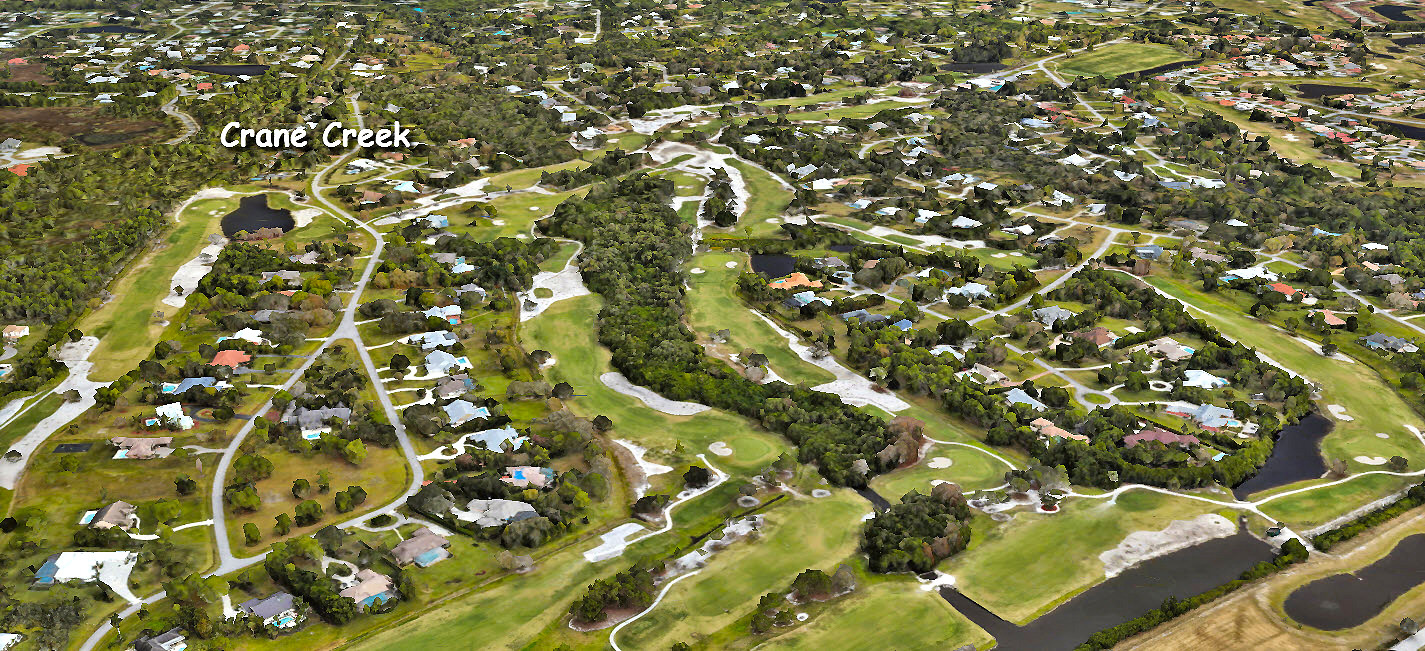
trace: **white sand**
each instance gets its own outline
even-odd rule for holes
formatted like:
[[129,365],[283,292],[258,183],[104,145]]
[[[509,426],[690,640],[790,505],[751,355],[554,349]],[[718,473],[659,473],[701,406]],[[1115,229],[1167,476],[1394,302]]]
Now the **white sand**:
[[[587,295],[591,293],[585,285],[580,271],[575,262],[579,256],[577,252],[566,264],[564,268],[557,272],[540,272],[534,276],[530,291],[522,293],[517,297],[520,304],[520,321],[524,322],[537,316],[554,304],[562,300]],[[538,298],[534,291],[541,288],[548,289],[553,293],[549,298]],[[533,310],[526,310],[524,303],[526,299],[536,304]]]
[[601,375],[599,379],[604,384],[615,391],[628,396],[636,398],[651,408],[670,415],[686,416],[693,415],[709,410],[708,406],[696,403],[676,401],[667,399],[648,389],[631,383],[625,376],[617,372],[609,372]]
[[[202,278],[212,270],[211,262],[216,260],[228,240],[224,239],[221,243],[209,245],[200,250],[199,254],[179,267],[175,272],[168,286],[170,291],[162,301],[166,305],[173,307],[180,308],[184,306],[188,296],[198,285]],[[181,296],[173,292],[173,287],[180,287],[184,291]],[[202,262],[206,257],[209,262]]]
[[63,401],[54,412],[39,422],[26,434],[9,448],[23,455],[18,461],[0,460],[0,487],[13,490],[31,454],[37,449],[54,433],[95,404],[95,394],[98,388],[108,386],[108,382],[94,382],[87,378],[93,363],[87,360],[99,343],[99,338],[87,336],[77,342],[65,344],[54,357],[69,367],[69,373],[53,392],[61,395],[72,389],[79,392],[81,399],[75,402]]
[[596,547],[585,552],[584,557],[589,562],[597,562],[617,557],[621,555],[628,542],[629,537],[648,531],[645,527],[637,523],[630,522],[622,524],[601,536],[601,544]]
[[728,261],[725,265],[726,268],[736,268],[739,264],[735,261]]
[[874,405],[889,412],[897,412],[907,409],[911,406],[891,393],[882,393],[875,390],[871,381],[839,364],[831,355],[820,359],[814,358],[809,347],[800,343],[795,336],[761,313],[755,314],[788,341],[789,347],[803,360],[830,372],[838,378],[832,382],[813,387],[814,390],[837,394],[843,401],[856,406]]
[[1237,529],[1235,524],[1223,516],[1213,513],[1199,516],[1191,520],[1174,520],[1165,528],[1159,531],[1136,531],[1129,534],[1118,546],[1099,555],[1099,559],[1103,562],[1106,577],[1111,578],[1139,563],[1214,539],[1233,535]]
[[933,469],[938,469],[949,468],[953,462],[951,459],[944,457],[935,457],[928,461],[927,466]]
[[1355,456],[1354,461],[1367,465],[1375,466],[1382,465],[1388,462],[1387,458],[1378,456],[1374,457],[1360,456]]
[[697,275],[704,274],[706,270],[696,267],[689,270],[689,273]]
[[815,498],[823,498],[830,497],[832,493],[828,490],[819,488],[815,489],[811,492],[811,496]]
[[1337,420],[1349,422],[1354,420],[1354,418],[1346,414],[1345,408],[1341,405],[1337,404],[1332,404],[1327,406],[1328,409]]
[[733,450],[723,441],[717,441],[709,445],[709,450],[719,456],[727,457],[733,454]]
[[1390,438],[1390,435],[1386,433],[1378,433],[1377,432],[1376,437],[1383,439],[1387,439]]
[[323,214],[323,210],[316,208],[306,208],[292,212],[294,220],[294,228],[300,228],[309,225],[314,218]]
[[650,486],[647,481],[647,477],[671,472],[674,468],[644,459],[648,450],[630,441],[615,438],[614,442],[626,448],[633,456],[643,476],[639,485],[634,487],[637,497],[642,497],[647,491]]

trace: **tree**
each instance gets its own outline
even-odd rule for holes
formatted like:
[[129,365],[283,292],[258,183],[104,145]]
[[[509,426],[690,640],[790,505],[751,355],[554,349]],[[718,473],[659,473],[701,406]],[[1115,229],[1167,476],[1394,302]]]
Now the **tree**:
[[308,526],[315,523],[321,519],[324,515],[322,507],[319,503],[314,500],[307,500],[298,504],[295,510],[295,516],[294,521],[299,526]]
[[261,540],[261,534],[259,529],[255,523],[249,522],[243,525],[244,536],[246,540],[246,544],[250,546],[255,544]]
[[293,496],[298,499],[305,499],[311,493],[311,486],[309,481],[304,478],[299,478],[293,481],[291,492]]
[[240,483],[252,483],[270,477],[274,468],[273,463],[265,457],[254,454],[245,454],[234,461],[233,466],[236,480]]
[[713,475],[709,470],[700,466],[692,465],[689,469],[683,476],[685,484],[688,488],[701,488],[707,485],[712,479]]
[[325,469],[318,469],[318,488],[319,492],[324,494],[330,491],[331,481],[331,476],[329,471]]
[[1323,356],[1331,357],[1338,353],[1339,348],[1335,343],[1326,342],[1321,347],[1321,352]]
[[293,524],[292,518],[287,513],[283,512],[275,516],[275,522],[274,531],[278,536],[286,535],[291,531]]
[[179,495],[184,496],[193,494],[197,490],[198,486],[197,482],[185,474],[180,474],[174,480],[176,491]]
[[353,439],[346,444],[342,449],[343,458],[349,463],[353,465],[360,465],[365,459],[367,455],[367,451],[363,442],[359,439]]

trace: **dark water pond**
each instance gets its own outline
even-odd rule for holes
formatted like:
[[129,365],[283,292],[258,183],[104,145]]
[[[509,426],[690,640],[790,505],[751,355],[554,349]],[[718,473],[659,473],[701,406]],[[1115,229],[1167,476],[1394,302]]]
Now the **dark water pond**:
[[755,254],[750,256],[752,270],[769,278],[780,278],[793,272],[795,268],[795,258],[789,255],[779,254]]
[[1413,21],[1417,20],[1407,12],[1414,11],[1420,8],[1413,6],[1391,5],[1376,5],[1371,7],[1372,10],[1391,21]]
[[939,593],[951,606],[994,637],[998,648],[1008,651],[1069,651],[1098,631],[1125,622],[1159,606],[1166,597],[1175,596],[1181,599],[1201,593],[1233,579],[1258,562],[1271,559],[1276,555],[1270,546],[1244,531],[1230,537],[1216,539],[1147,561],[1084,592],[1022,627],[1005,621],[951,588],[943,588]]
[[1350,94],[1368,94],[1376,92],[1375,88],[1359,86],[1349,86],[1305,83],[1292,86],[1304,98],[1314,98],[1327,97]]
[[1425,44],[1425,36],[1412,36],[1410,37],[1406,37],[1393,39],[1393,42],[1402,46]]
[[980,74],[984,74],[998,71],[1007,68],[1004,64],[996,62],[988,62],[986,63],[957,63],[941,64],[940,69],[944,71]]
[[253,76],[261,76],[270,67],[266,65],[256,64],[224,65],[220,64],[210,65],[191,65],[185,66],[193,70],[215,74],[238,76],[240,75]]
[[1393,130],[1398,130],[1404,137],[1414,139],[1425,139],[1425,127],[1416,126],[1382,120],[1367,120],[1378,128],[1385,127],[1389,127]]
[[1356,627],[1364,623],[1406,592],[1425,582],[1425,565],[1418,560],[1425,554],[1425,534],[1414,534],[1401,540],[1391,552],[1383,558],[1353,573],[1338,574],[1317,580],[1300,587],[1289,595],[1283,605],[1286,614],[1297,622],[1323,630],[1338,630]]
[[1283,428],[1266,463],[1258,473],[1233,489],[1233,494],[1240,500],[1253,493],[1300,481],[1319,478],[1326,472],[1326,466],[1320,452],[1320,442],[1332,429],[1332,422],[1319,414],[1312,413],[1294,425]]
[[1165,64],[1123,75],[1121,76],[1132,79],[1140,79],[1187,67],[1199,65],[1202,60],[1190,60],[1188,61],[1182,61]]
[[279,228],[285,231],[292,229],[295,223],[290,210],[272,208],[268,205],[266,193],[241,198],[240,207],[222,218],[221,227],[225,236],[232,237],[239,232],[251,233],[263,228]]
[[858,245],[852,244],[837,244],[833,245],[826,246],[828,250],[845,253],[853,251]]

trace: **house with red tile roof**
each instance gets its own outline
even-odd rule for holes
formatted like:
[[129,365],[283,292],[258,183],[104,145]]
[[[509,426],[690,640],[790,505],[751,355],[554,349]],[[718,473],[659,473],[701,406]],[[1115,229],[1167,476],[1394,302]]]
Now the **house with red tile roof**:
[[218,352],[213,358],[209,365],[218,366],[226,366],[232,368],[236,368],[252,360],[252,356],[240,350],[224,350]]
[[1295,296],[1298,292],[1298,290],[1284,283],[1277,282],[1266,285],[1271,290],[1280,293],[1287,297]]
[[6,168],[11,172],[19,176],[27,176],[27,172],[30,167],[28,164],[17,164]]

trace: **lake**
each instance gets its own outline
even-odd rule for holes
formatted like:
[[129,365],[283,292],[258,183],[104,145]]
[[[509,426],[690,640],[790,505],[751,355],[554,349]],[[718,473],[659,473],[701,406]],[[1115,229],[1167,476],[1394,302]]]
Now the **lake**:
[[1271,546],[1243,531],[1232,536],[1216,539],[1144,562],[1083,592],[1024,626],[1018,626],[1002,619],[952,588],[942,588],[939,593],[952,607],[995,638],[999,650],[1070,651],[1097,632],[1137,617],[1157,607],[1169,596],[1185,599],[1237,578],[1241,573],[1261,561],[1275,558],[1275,553]]
[[1297,482],[1321,477],[1327,470],[1320,452],[1320,443],[1333,427],[1333,422],[1314,411],[1294,425],[1283,428],[1276,441],[1271,455],[1258,473],[1233,489],[1234,496],[1241,501],[1250,494]]
[[239,64],[227,65],[223,64],[205,65],[196,65],[190,64],[185,67],[193,70],[215,74],[235,76],[261,76],[269,67],[268,65],[254,64]]
[[1425,554],[1425,534],[1414,534],[1403,539],[1383,558],[1354,572],[1338,574],[1316,580],[1297,589],[1289,595],[1283,605],[1286,614],[1297,622],[1322,630],[1339,630],[1353,628],[1364,623],[1402,595],[1425,582],[1425,565],[1418,560]]
[[1369,94],[1374,93],[1378,90],[1372,87],[1332,85],[1326,84],[1303,83],[1292,86],[1302,97],[1310,99],[1350,94]]
[[296,226],[290,210],[271,208],[268,204],[266,193],[242,197],[238,208],[222,218],[221,225],[224,235],[230,238],[240,232],[252,233],[262,228],[279,228],[286,232]]
[[752,270],[769,278],[780,278],[793,272],[795,268],[795,258],[789,255],[781,254],[756,254],[749,256]]
[[1418,10],[1420,7],[1413,6],[1391,5],[1374,5],[1369,8],[1391,21],[1413,21],[1417,19],[1406,12]]
[[1195,66],[1203,62],[1200,60],[1189,60],[1164,64],[1150,68],[1122,75],[1124,77],[1132,79],[1140,79],[1145,78],[1191,66]]

